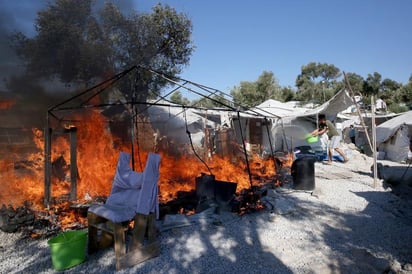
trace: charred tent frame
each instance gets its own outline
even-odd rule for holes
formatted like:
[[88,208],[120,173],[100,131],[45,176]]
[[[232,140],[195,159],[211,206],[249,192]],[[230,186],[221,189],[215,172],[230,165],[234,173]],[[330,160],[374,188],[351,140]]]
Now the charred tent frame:
[[[274,154],[270,132],[268,125],[268,118],[279,118],[268,112],[266,116],[262,115],[263,110],[259,113],[240,105],[234,103],[232,96],[218,90],[183,79],[169,76],[146,67],[138,66],[134,66],[80,93],[49,108],[46,115],[46,126],[44,130],[44,146],[45,154],[44,177],[44,205],[49,207],[51,200],[52,168],[51,156],[52,140],[52,135],[63,134],[69,134],[70,138],[70,175],[71,185],[69,199],[73,201],[77,199],[77,177],[78,173],[77,166],[77,128],[72,126],[54,130],[50,127],[52,118],[56,120],[60,123],[65,122],[72,122],[64,117],[57,114],[61,111],[70,111],[94,108],[101,108],[119,105],[127,105],[132,108],[131,133],[132,168],[135,170],[134,139],[137,133],[133,131],[135,123],[137,125],[137,116],[152,106],[160,106],[177,107],[182,108],[184,113],[187,109],[206,110],[208,109],[194,105],[190,106],[158,103],[162,100],[170,101],[166,97],[170,95],[179,88],[184,89],[196,95],[214,102],[222,107],[214,110],[231,112],[237,114],[238,127],[240,128],[240,137],[242,144],[251,190],[252,188],[252,178],[249,163],[247,150],[240,120],[240,114],[248,111],[246,115],[251,115],[264,120],[270,144],[272,158]],[[153,102],[141,102],[135,100],[137,91],[135,86],[133,92],[132,101],[96,104],[91,103],[91,100],[124,77],[139,70],[143,70],[159,77],[177,87],[165,95],[157,94],[160,99]],[[192,142],[190,132],[186,126],[186,132],[188,135],[191,146],[195,155],[207,168],[212,176],[214,176],[207,165],[195,151]],[[87,98],[76,105],[69,105],[76,100],[82,99]],[[137,106],[143,106],[143,110],[138,111]],[[188,83],[191,87],[187,87]]]

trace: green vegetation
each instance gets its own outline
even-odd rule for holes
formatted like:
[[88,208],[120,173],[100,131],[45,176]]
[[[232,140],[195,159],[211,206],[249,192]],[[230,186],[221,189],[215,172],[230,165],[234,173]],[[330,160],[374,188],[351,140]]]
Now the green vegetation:
[[[186,15],[178,13],[172,7],[159,4],[154,6],[151,13],[143,13],[131,12],[127,15],[121,13],[118,7],[111,3],[106,3],[101,10],[94,12],[94,0],[59,0],[49,3],[45,9],[38,12],[35,24],[36,33],[35,37],[27,37],[21,33],[16,33],[12,38],[13,47],[25,63],[27,75],[40,79],[57,79],[65,84],[76,85],[87,87],[136,65],[148,67],[172,77],[178,75],[189,61],[194,47],[191,40],[192,24]],[[124,82],[124,87],[122,91],[126,97],[130,97],[130,87],[136,86],[138,101],[144,101],[148,97],[155,97],[154,92],[166,85],[165,80],[139,69],[138,74]]]
[[[251,107],[256,106],[268,99],[272,99],[284,102],[294,100],[298,100],[304,103],[309,103],[322,104],[346,86],[345,80],[342,71],[333,65],[329,64],[312,62],[302,67],[301,72],[297,77],[296,82],[296,89],[289,87],[280,87],[273,72],[264,71],[256,81],[241,81],[239,85],[232,88],[230,93],[233,98],[234,103],[246,107]],[[370,98],[372,94],[377,98],[383,99],[386,103],[389,110],[397,113],[407,111],[412,109],[412,75],[407,84],[403,85],[391,79],[382,79],[382,76],[376,72],[369,74],[366,79],[356,73],[348,72],[346,76],[351,88],[356,95],[362,95],[364,105],[370,105]],[[207,107],[217,106],[205,98],[195,102],[209,102],[200,105]],[[185,98],[187,105],[189,100]]]

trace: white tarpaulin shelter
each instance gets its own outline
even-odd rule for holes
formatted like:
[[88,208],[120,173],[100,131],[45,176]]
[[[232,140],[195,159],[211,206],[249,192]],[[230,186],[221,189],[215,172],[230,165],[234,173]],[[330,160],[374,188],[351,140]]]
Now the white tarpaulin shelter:
[[[317,115],[324,112],[332,122],[336,117],[337,113],[352,104],[352,100],[343,89],[327,102],[317,108],[311,109],[299,107],[293,104],[285,103],[270,99],[247,111],[238,113],[234,111],[204,110],[187,108],[169,103],[169,106],[161,104],[151,106],[148,110],[153,128],[162,136],[167,136],[169,140],[173,140],[175,145],[189,143],[187,131],[191,133],[193,143],[198,146],[202,146],[202,141],[205,135],[205,126],[213,129],[230,126],[235,128],[235,132],[239,133],[240,128],[242,128],[243,136],[247,142],[254,144],[261,144],[263,152],[280,151],[291,151],[294,147],[307,145],[306,136],[317,127]],[[244,141],[238,138],[241,134],[236,134],[238,141],[240,144]],[[239,114],[240,122],[230,122],[230,120],[237,120]],[[310,144],[314,146],[322,146],[320,141],[316,144]],[[260,126],[250,127],[252,123]]]
[[410,144],[412,137],[412,111],[408,111],[379,125],[376,129],[376,141],[379,153],[383,159],[399,162],[406,160],[410,151]]
[[[192,143],[196,146],[202,146],[202,140],[204,137],[205,131],[205,127],[216,128],[221,122],[220,115],[211,115],[211,111],[204,110],[204,111],[197,110],[174,104],[168,102],[168,105],[154,105],[147,109],[149,114],[152,127],[159,135],[157,138],[161,138],[167,136],[168,140],[172,142],[174,146],[182,148],[182,144],[187,144],[190,142],[188,132],[189,132]],[[160,103],[164,103],[162,100]]]
[[283,117],[296,115],[305,113],[308,109],[304,108],[296,107],[292,105],[275,100],[271,99],[269,99],[260,104],[254,108],[252,108],[252,111],[248,111],[256,115],[260,115],[268,117]]
[[[306,138],[317,126],[317,116],[321,113],[326,115],[327,119],[334,121],[338,113],[346,109],[353,104],[353,100],[345,90],[341,90],[329,100],[320,106],[313,109],[295,107],[292,105],[273,100],[266,101],[251,110],[255,112],[267,117],[277,117],[277,119],[273,119],[272,128],[271,130],[274,141],[272,145],[274,146],[274,151],[281,151],[293,149],[294,147],[308,145]],[[322,147],[321,140],[317,143],[313,143],[310,145]]]
[[320,106],[305,113],[307,115],[315,115],[321,113],[326,115],[327,119],[331,120],[335,119],[338,113],[346,109],[355,103],[353,101],[346,90],[342,90],[337,93],[329,100]]
[[259,115],[270,118],[275,118],[273,117],[281,118],[286,120],[291,119],[298,117],[312,116],[316,116],[320,113],[325,114],[328,119],[332,120],[336,117],[339,112],[346,109],[350,106],[353,105],[353,101],[349,95],[346,90],[342,90],[337,93],[329,100],[323,104],[317,107],[312,109],[308,108],[297,107],[294,105],[286,103],[271,99],[267,100],[264,102],[248,111],[246,112],[252,115]]

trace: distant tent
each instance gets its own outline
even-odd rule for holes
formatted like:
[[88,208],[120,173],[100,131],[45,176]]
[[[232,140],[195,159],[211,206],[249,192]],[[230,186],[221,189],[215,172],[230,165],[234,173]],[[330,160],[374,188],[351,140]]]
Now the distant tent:
[[384,159],[399,162],[406,160],[408,158],[408,154],[410,150],[410,144],[412,137],[412,111],[408,111],[379,125],[376,129],[376,140],[379,153],[380,159]]
[[311,113],[315,113],[316,114],[321,113],[325,114],[328,119],[333,120],[335,119],[338,113],[346,109],[350,106],[353,105],[353,101],[351,97],[349,95],[346,90],[341,90],[335,94],[332,98],[320,106],[308,112],[307,114]]
[[[306,137],[316,126],[318,113],[325,113],[330,120],[334,120],[338,112],[346,108],[353,102],[345,91],[341,90],[329,101],[314,109],[302,108],[295,105],[270,99],[251,109],[238,113],[234,111],[220,110],[193,109],[168,103],[151,106],[148,110],[152,127],[162,139],[166,135],[168,140],[179,147],[189,141],[187,131],[191,133],[192,140],[195,146],[202,147],[205,136],[205,128],[216,129],[231,127],[234,131],[236,142],[240,144],[245,143],[248,150],[265,154],[277,151],[291,151],[294,147],[308,145]],[[321,142],[318,143],[312,146],[322,146]],[[244,140],[239,139],[242,135]]]
[[[306,138],[310,132],[316,128],[317,120],[317,115],[321,113],[325,114],[327,118],[333,122],[336,118],[338,113],[353,104],[353,102],[346,90],[342,90],[337,93],[328,101],[316,108],[312,109],[295,107],[292,105],[273,100],[269,100],[264,102],[252,110],[266,117],[277,117],[272,124],[273,148],[274,151],[289,151],[295,147],[308,145]],[[310,144],[312,146],[323,147],[321,140],[319,142]],[[267,147],[268,143],[263,145]]]
[[294,107],[296,106],[290,104],[271,99],[270,99],[263,102],[254,108],[250,111],[249,112],[256,115],[257,114],[268,117],[283,117],[306,113],[304,112],[308,110],[307,108]]
[[169,106],[155,105],[148,108],[151,124],[155,131],[158,131],[162,136],[166,136],[177,144],[184,144],[189,142],[189,137],[187,133],[190,132],[195,144],[200,145],[202,139],[204,134],[204,129],[207,125],[214,129],[217,125],[212,121],[203,117],[192,109],[186,109],[182,106],[176,105],[169,103]]

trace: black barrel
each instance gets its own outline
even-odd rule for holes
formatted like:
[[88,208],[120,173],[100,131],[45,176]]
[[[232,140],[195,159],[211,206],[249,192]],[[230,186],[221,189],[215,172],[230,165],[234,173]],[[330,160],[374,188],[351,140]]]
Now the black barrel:
[[300,190],[315,190],[315,171],[314,164],[316,160],[312,157],[304,157],[295,160],[292,165],[291,169],[291,173],[293,180],[293,189]]

